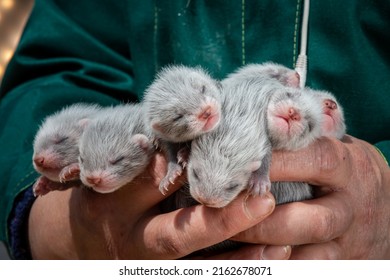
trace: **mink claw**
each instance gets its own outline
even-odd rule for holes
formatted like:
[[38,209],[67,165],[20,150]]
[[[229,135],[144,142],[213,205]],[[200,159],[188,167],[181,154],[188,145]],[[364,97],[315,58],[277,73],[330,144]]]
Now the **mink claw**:
[[166,195],[166,194],[169,190],[170,181],[169,180],[167,176],[163,178],[160,183],[159,187],[159,191],[164,195]]
[[258,179],[252,178],[250,181],[249,186],[249,190],[248,190],[250,194],[255,196],[258,195],[262,195],[270,191],[271,187],[271,183],[269,179],[270,178],[264,178]]

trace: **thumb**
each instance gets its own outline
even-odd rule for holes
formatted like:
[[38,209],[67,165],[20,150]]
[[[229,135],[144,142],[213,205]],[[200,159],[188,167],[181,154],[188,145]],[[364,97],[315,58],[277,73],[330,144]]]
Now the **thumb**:
[[196,251],[210,246],[223,241],[257,224],[271,214],[275,207],[275,202],[273,196],[269,193],[262,196],[249,196],[246,194],[242,194],[227,206],[223,208],[211,208],[201,205],[181,209],[165,214],[151,217],[144,219],[142,229],[136,233],[138,240],[142,240],[141,252],[146,253],[145,258],[159,259],[164,258],[168,258],[177,259]]

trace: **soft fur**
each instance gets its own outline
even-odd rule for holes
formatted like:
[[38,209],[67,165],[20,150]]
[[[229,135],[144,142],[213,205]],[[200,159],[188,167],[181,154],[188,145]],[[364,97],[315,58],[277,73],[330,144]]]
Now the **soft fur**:
[[[153,146],[151,142],[150,135],[144,124],[143,117],[142,106],[138,104],[134,105],[121,105],[108,109],[90,122],[82,135],[80,142],[80,178],[84,184],[101,193],[113,192],[131,181],[144,170],[149,163],[153,150]],[[91,183],[91,178],[95,179],[97,183]]]

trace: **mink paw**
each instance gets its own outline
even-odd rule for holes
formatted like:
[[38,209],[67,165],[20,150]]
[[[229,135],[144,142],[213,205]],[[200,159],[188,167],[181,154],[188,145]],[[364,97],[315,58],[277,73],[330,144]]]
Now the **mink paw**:
[[183,171],[183,167],[179,164],[168,163],[168,170],[166,175],[161,181],[159,186],[159,190],[164,196],[168,190],[170,185],[174,184],[177,178],[180,177]]
[[271,187],[271,183],[269,177],[267,176],[259,176],[261,177],[252,176],[249,182],[249,191],[248,189],[249,194],[254,195],[262,195],[270,191]]
[[61,171],[59,175],[60,182],[63,183],[65,182],[74,180],[79,179],[80,171],[79,165],[78,163],[74,163],[63,168]]

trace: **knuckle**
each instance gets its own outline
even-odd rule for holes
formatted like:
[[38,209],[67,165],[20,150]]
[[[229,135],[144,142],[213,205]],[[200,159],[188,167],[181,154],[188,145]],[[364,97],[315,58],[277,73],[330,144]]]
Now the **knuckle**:
[[320,246],[320,252],[317,252],[317,259],[326,260],[336,260],[341,259],[341,256],[340,251],[336,245],[332,242],[327,243],[321,245],[323,246]]
[[317,156],[316,159],[319,170],[326,178],[340,172],[342,169],[344,173],[347,170],[344,170],[346,165],[344,163],[349,161],[351,157],[350,152],[342,142],[336,139],[327,139],[322,141],[321,145],[318,146]]
[[177,233],[168,233],[164,231],[162,231],[157,238],[154,250],[157,250],[157,254],[165,257],[167,256],[171,256],[174,258],[180,257],[185,255],[188,253],[187,248],[185,245],[186,243],[181,239]]
[[327,209],[326,210],[322,209],[319,212],[312,216],[315,217],[313,223],[313,242],[315,243],[319,243],[328,241],[333,239],[334,237],[334,233],[335,215],[331,210]]
[[341,253],[340,246],[335,242],[331,241],[331,242],[324,243],[319,245],[320,248],[319,249],[320,251],[316,253],[318,254],[317,259],[328,260],[335,260],[344,259],[346,258],[342,256],[343,254]]
[[303,245],[293,248],[292,256],[291,259],[297,259],[306,260],[310,259],[315,260],[333,260],[346,259],[346,257],[337,243],[333,241],[319,244],[315,244]]
[[346,146],[340,141],[336,139],[324,138],[326,139],[321,139],[320,143],[317,147],[315,154],[314,163],[317,170],[313,179],[314,181],[318,180],[327,182],[331,179],[339,178],[340,173],[347,177],[352,173],[351,166],[346,163],[351,162],[351,156],[350,152]]
[[340,248],[335,242],[329,242],[326,247],[323,248],[323,259],[326,260],[334,260],[345,259],[342,255]]

